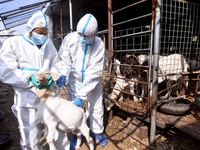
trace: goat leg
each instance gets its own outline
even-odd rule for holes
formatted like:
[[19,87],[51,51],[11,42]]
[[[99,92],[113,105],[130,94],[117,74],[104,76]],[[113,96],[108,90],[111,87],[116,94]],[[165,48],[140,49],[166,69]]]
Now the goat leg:
[[75,135],[76,135],[77,139],[76,146],[75,144],[75,149],[76,149],[80,148],[81,142],[81,133],[79,129],[76,129],[71,132]]
[[55,143],[54,144],[55,140],[54,142],[54,137],[56,130],[56,124],[52,123],[47,126],[48,130],[49,131],[52,131],[50,132],[48,132],[48,133],[46,138],[47,142],[49,145],[49,149],[52,150],[56,150]]
[[83,124],[80,130],[82,134],[83,134],[86,139],[89,146],[89,148],[90,150],[94,150],[94,144],[93,140],[90,136],[89,131],[90,130],[87,125],[88,124],[84,124],[84,126]]

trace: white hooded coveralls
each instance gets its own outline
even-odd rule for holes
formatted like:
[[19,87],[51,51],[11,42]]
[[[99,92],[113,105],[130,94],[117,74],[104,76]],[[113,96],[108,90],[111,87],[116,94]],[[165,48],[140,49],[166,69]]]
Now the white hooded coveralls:
[[40,132],[38,129],[39,124],[38,119],[36,115],[37,101],[36,89],[30,80],[30,76],[34,73],[41,70],[51,70],[52,72],[56,72],[56,70],[53,66],[59,62],[59,59],[57,51],[53,44],[49,39],[44,43],[40,49],[37,47],[29,37],[29,33],[36,27],[47,27],[47,22],[46,17],[43,12],[39,11],[32,16],[29,20],[27,24],[27,33],[22,36],[17,36],[11,37],[5,40],[2,47],[0,51],[0,80],[4,83],[12,85],[14,89],[14,105],[11,107],[14,113],[18,120],[20,133],[21,136],[20,143],[23,150],[36,150],[41,148],[38,143],[40,136]]
[[[97,29],[97,22],[94,16],[90,14],[86,14],[86,15],[82,17],[77,26],[77,32],[69,33],[64,39],[61,45],[59,52],[61,59],[63,67],[64,65],[63,72],[67,76],[68,84],[68,99],[73,101],[75,96],[84,100],[88,99],[90,106],[90,129],[95,133],[102,133],[104,129],[103,122],[103,115],[104,111],[103,108],[102,85],[102,73],[104,65],[105,49],[104,44],[100,38],[96,37]],[[83,34],[88,35],[94,39],[93,44],[83,44],[79,43],[78,38],[78,31]]]

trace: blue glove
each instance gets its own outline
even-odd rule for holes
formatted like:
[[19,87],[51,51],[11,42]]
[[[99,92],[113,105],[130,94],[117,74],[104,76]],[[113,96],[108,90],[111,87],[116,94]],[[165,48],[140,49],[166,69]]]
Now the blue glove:
[[43,85],[41,85],[35,75],[33,74],[30,78],[31,83],[32,82],[34,86],[40,89],[40,87],[41,89]]
[[83,100],[77,97],[74,98],[74,103],[76,106],[80,106],[83,105]]
[[48,84],[44,86],[47,90],[51,87],[50,86],[54,83],[53,77],[52,79],[52,75],[49,75],[48,78]]
[[61,88],[65,88],[64,87],[66,84],[66,76],[65,75],[61,75],[57,81],[56,80],[56,85]]

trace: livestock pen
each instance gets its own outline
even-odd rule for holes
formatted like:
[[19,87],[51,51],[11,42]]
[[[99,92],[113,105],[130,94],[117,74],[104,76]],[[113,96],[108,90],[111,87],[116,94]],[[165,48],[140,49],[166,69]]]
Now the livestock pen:
[[155,140],[155,134],[156,126],[163,128],[170,126],[175,127],[199,140],[200,140],[199,104],[200,84],[200,34],[200,2],[196,0],[139,0],[130,2],[130,4],[124,7],[112,10],[112,1],[110,0],[108,3],[109,12],[108,13],[109,22],[108,33],[108,48],[109,56],[107,72],[109,84],[104,95],[106,99],[122,110],[133,116],[150,123],[150,144],[154,144]]

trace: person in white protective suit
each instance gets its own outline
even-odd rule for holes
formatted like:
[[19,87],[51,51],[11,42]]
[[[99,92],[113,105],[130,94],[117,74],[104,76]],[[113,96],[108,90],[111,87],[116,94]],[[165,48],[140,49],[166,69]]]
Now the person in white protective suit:
[[36,113],[37,109],[37,95],[36,88],[44,88],[48,89],[53,82],[51,75],[49,78],[48,85],[44,86],[40,85],[34,74],[39,71],[49,70],[52,72],[57,73],[58,67],[56,64],[59,64],[60,60],[56,49],[53,44],[49,39],[47,35],[48,33],[48,24],[46,16],[41,10],[30,17],[27,23],[26,33],[22,36],[17,36],[11,37],[5,40],[0,51],[0,67],[1,65],[0,74],[0,80],[4,83],[12,85],[14,90],[14,103],[12,107],[12,110],[18,121],[20,133],[20,142],[22,150],[38,150],[43,148],[39,143],[39,139],[41,138],[41,130]]
[[73,103],[78,106],[82,106],[84,100],[88,99],[90,108],[89,113],[89,125],[91,130],[94,134],[95,140],[102,146],[107,145],[108,141],[106,136],[104,133],[103,115],[104,115],[103,101],[102,88],[102,74],[104,66],[105,49],[104,44],[101,39],[97,37],[98,25],[96,18],[91,14],[85,14],[80,20],[77,25],[77,31],[69,34],[65,37],[58,52],[60,56],[63,67],[62,74],[56,84],[60,87],[64,87],[67,83],[68,91],[68,99],[75,102]]

